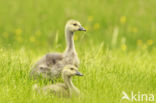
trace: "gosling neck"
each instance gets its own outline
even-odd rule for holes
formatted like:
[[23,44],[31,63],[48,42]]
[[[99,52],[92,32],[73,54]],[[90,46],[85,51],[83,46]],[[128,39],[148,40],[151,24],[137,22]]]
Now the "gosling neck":
[[77,94],[75,95],[79,94],[79,90],[76,88],[72,82],[71,77],[64,75],[63,76],[64,82],[68,89],[69,89],[70,95]]
[[73,38],[74,32],[70,31],[67,27],[65,31],[66,41],[66,52],[73,51],[75,52],[75,47]]

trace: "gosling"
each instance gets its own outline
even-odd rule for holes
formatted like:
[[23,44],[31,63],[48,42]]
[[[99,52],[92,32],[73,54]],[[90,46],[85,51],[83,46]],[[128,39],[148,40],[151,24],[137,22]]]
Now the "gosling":
[[79,96],[80,94],[80,92],[78,88],[76,88],[72,82],[71,77],[76,76],[82,76],[84,75],[80,73],[76,67],[71,65],[68,65],[64,67],[62,73],[62,77],[64,81],[64,83],[59,83],[50,85],[43,87],[39,87],[35,84],[33,88],[34,89],[38,91],[39,92],[41,92],[45,94],[53,93],[55,95],[59,97],[66,97]]
[[42,77],[47,79],[54,80],[59,77],[61,76],[61,72],[64,66],[67,65],[73,65],[77,67],[78,69],[79,63],[79,58],[78,58],[74,43],[73,37],[75,32],[78,31],[87,31],[81,26],[80,22],[79,22],[75,20],[69,20],[66,25],[65,28],[66,45],[66,48],[64,53],[49,53],[44,56],[37,62],[36,63],[31,70],[30,75],[33,78],[37,78],[38,76],[42,76]]

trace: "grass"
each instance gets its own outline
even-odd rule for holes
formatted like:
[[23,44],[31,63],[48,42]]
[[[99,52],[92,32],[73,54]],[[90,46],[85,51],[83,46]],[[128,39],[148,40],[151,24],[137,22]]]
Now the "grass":
[[[133,91],[137,94],[138,92],[142,93],[153,94],[156,96],[156,91],[155,87],[156,83],[156,67],[155,63],[156,59],[155,53],[156,53],[155,43],[156,37],[156,19],[155,21],[156,14],[154,13],[156,0],[148,0],[148,2],[143,0],[127,0],[123,1],[109,0],[95,0],[91,2],[90,0],[72,0],[68,1],[48,0],[39,0],[35,1],[29,0],[25,1],[19,0],[8,1],[4,0],[0,0],[0,66],[0,103],[61,103],[59,102],[68,103],[122,103],[130,103],[130,101],[121,101],[122,91],[124,91],[130,95],[131,91]],[[40,85],[46,85],[51,83],[43,80],[39,81],[30,80],[29,73],[31,67],[36,60],[46,53],[56,51],[61,52],[65,49],[64,30],[65,22],[69,19],[78,19],[88,31],[86,33],[78,32],[75,35],[75,45],[81,62],[79,70],[86,76],[82,77],[74,77],[73,80],[74,84],[80,89],[83,94],[82,98],[69,98],[71,99],[61,98],[61,99],[51,95],[47,96],[35,93],[32,89],[32,86],[36,83]],[[114,44],[112,46],[112,40],[115,40]]]
[[[155,87],[156,83],[155,72],[155,63],[156,57],[154,56],[155,50],[150,53],[146,51],[142,52],[135,51],[127,53],[122,51],[116,51],[104,50],[98,47],[94,47],[97,48],[89,50],[85,49],[79,55],[81,59],[81,64],[79,70],[86,76],[82,77],[77,77],[73,78],[74,84],[80,89],[83,94],[83,98],[61,99],[51,96],[45,96],[42,94],[36,94],[32,89],[33,84],[38,83],[39,85],[43,85],[50,84],[43,81],[38,82],[34,81],[29,78],[29,72],[31,65],[33,59],[38,55],[43,54],[38,51],[36,55],[32,52],[22,49],[18,51],[10,50],[1,50],[0,53],[2,54],[0,58],[1,69],[0,76],[1,74],[0,82],[1,80],[0,87],[0,92],[1,90],[0,99],[1,103],[8,103],[12,102],[19,103],[31,103],[38,102],[40,103],[45,102],[49,103],[51,102],[55,103],[56,102],[61,102],[70,103],[77,102],[75,103],[84,102],[96,103],[102,102],[109,103],[107,102],[114,103],[119,103],[122,96],[122,91],[125,91],[130,94],[132,90],[136,93],[141,92],[141,93],[154,94],[155,96],[156,91]],[[94,54],[96,55],[89,55]]]

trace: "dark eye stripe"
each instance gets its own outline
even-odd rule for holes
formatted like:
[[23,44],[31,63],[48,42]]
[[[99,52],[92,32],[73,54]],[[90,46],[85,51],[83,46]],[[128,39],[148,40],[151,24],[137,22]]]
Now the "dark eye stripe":
[[72,70],[75,68],[70,68]]
[[77,26],[77,24],[74,24],[72,25]]

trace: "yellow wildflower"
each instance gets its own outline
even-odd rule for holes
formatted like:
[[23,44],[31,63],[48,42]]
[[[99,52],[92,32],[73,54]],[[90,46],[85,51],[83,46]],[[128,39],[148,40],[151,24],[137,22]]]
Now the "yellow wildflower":
[[132,32],[137,33],[138,31],[139,30],[135,27],[133,27],[132,30]]
[[92,22],[93,20],[93,16],[89,16],[88,19],[89,22]]
[[142,46],[143,44],[142,40],[137,40],[137,44],[138,46]]
[[31,42],[35,42],[36,40],[34,36],[31,36],[30,39]]
[[145,43],[142,47],[142,49],[145,49],[143,50],[147,49],[147,45]]
[[121,16],[120,18],[120,22],[121,24],[125,24],[126,20],[126,16]]
[[8,38],[9,34],[6,32],[5,32],[2,34],[4,38]]
[[74,35],[74,40],[78,40],[78,36],[76,35]]
[[18,28],[18,29],[15,30],[15,34],[17,35],[21,35],[22,31],[22,30]]
[[147,40],[147,45],[150,46],[153,44],[153,40]]
[[100,28],[100,24],[98,23],[94,24],[94,27],[93,27],[95,30]]
[[121,47],[122,50],[125,51],[127,50],[127,46],[124,44],[122,44]]

